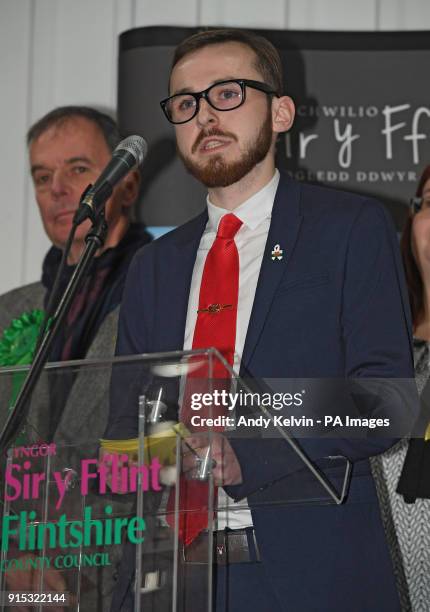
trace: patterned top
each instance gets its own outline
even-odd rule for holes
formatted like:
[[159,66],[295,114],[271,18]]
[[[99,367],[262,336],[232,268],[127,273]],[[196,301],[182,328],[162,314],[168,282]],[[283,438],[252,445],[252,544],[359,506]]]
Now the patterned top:
[[[392,558],[394,571],[400,599],[402,612],[427,612],[430,608],[430,499],[418,499],[412,504],[406,504],[402,496],[395,492],[403,466],[408,446],[408,440],[403,439],[381,456],[372,458],[371,463],[379,498],[382,518]],[[423,340],[414,339],[414,357],[416,380],[419,393],[421,394],[430,375],[430,343]]]

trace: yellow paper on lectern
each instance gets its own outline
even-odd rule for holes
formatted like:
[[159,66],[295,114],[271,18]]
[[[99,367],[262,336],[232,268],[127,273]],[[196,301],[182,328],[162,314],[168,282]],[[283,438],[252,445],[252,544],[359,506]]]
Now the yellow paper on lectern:
[[[182,438],[191,435],[186,427],[181,423],[166,423],[165,426],[159,426],[149,435],[144,438],[144,463],[149,464],[153,458],[157,458],[162,465],[174,465],[176,462],[176,440],[178,435]],[[126,454],[134,461],[138,461],[138,454],[139,438],[116,440],[100,439],[101,447],[107,452],[118,454]]]

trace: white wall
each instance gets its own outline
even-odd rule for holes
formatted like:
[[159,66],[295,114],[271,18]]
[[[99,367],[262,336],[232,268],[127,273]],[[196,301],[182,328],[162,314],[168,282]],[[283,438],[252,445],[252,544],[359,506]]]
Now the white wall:
[[430,30],[430,0],[304,0],[0,0],[0,70],[1,80],[0,113],[1,120],[0,145],[1,224],[0,229],[0,293],[18,285],[38,279],[43,256],[49,246],[40,222],[29,178],[25,142],[25,131],[35,120],[56,106],[66,104],[96,105],[113,108],[116,97],[116,66],[118,33],[130,28],[151,25],[221,25],[292,29],[339,30]]

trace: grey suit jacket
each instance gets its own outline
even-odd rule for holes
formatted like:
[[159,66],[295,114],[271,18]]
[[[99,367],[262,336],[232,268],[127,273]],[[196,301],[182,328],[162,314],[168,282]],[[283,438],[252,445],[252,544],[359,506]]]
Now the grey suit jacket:
[[[67,366],[68,373],[64,372],[63,366],[50,369],[49,376],[67,376],[72,370],[75,375],[71,389],[61,410],[61,416],[52,441],[57,444],[56,462],[62,467],[68,467],[80,474],[80,460],[97,455],[99,439],[105,430],[108,413],[110,370],[109,365],[101,367],[95,364],[91,366]],[[81,610],[91,612],[109,610],[111,594],[115,584],[115,577],[122,551],[121,546],[113,546],[108,549],[110,566],[87,568],[83,570]],[[11,324],[12,320],[34,309],[43,309],[45,289],[41,283],[37,282],[13,290],[0,296],[0,335]],[[48,375],[45,370],[34,392],[28,417],[27,433],[32,441],[45,441],[50,412],[52,408],[48,382]],[[86,355],[87,360],[107,360],[113,356],[116,342],[118,313],[119,307],[106,316]],[[12,374],[0,370],[0,430],[7,417],[11,394]],[[82,499],[77,486],[65,503],[68,518],[82,513]],[[127,496],[116,496],[116,499],[109,499],[115,514],[130,514],[134,500]],[[101,515],[108,499],[91,492],[84,502],[92,507],[94,515]],[[72,582],[69,587],[72,592],[74,580],[69,571]],[[0,517],[3,512],[0,503]]]
[[[105,368],[104,372],[93,367],[89,372],[82,368],[61,411],[61,417],[53,440],[59,444],[72,444],[77,441],[82,442],[100,439],[106,426],[107,412],[107,389],[109,369]],[[34,309],[43,309],[45,289],[40,281],[13,290],[0,296],[0,335],[11,324],[12,320]],[[86,355],[87,360],[108,359],[114,355],[117,333],[118,307],[105,318]],[[49,419],[49,395],[45,373],[39,382],[34,394],[28,419],[35,441],[46,439],[47,423]],[[0,426],[4,421],[7,415],[9,397],[6,390],[10,385],[10,376],[3,375],[0,387],[3,391],[0,396]],[[63,375],[58,371],[58,376]]]

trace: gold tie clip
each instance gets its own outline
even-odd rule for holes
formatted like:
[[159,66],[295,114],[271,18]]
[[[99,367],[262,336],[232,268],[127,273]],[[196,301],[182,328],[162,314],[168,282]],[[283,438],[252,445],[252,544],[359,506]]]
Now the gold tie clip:
[[233,305],[229,304],[224,305],[220,304],[210,304],[208,308],[198,309],[198,314],[205,312],[208,312],[214,314],[219,312],[222,310],[231,309]]

